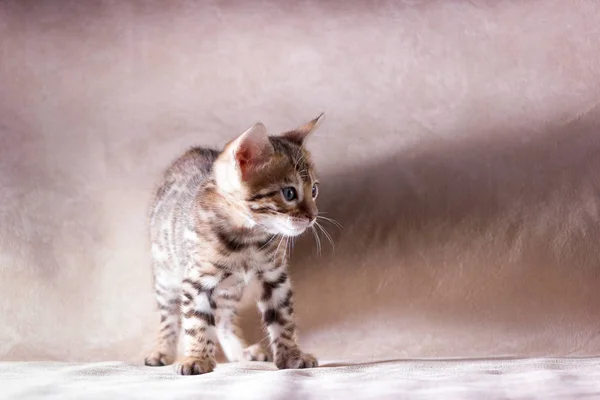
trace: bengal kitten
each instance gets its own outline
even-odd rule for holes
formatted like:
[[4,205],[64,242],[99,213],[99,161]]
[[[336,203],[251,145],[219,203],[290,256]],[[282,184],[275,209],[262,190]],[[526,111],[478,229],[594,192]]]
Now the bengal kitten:
[[316,224],[318,183],[309,153],[302,144],[323,118],[322,115],[297,129],[275,136],[268,136],[264,124],[258,123],[227,144],[222,152],[203,148],[192,148],[175,161],[167,170],[155,198],[150,217],[150,230],[154,276],[154,287],[160,315],[160,325],[156,345],[144,361],[147,366],[171,365],[176,358],[180,328],[184,329],[184,358],[177,363],[176,370],[183,375],[193,375],[211,372],[215,367],[215,346],[218,339],[228,360],[271,360],[268,352],[259,344],[250,346],[243,340],[238,326],[236,309],[247,283],[254,278],[259,280],[263,291],[258,303],[269,336],[274,363],[279,369],[316,367],[318,363],[314,356],[301,351],[296,340],[291,283],[286,271],[288,258],[287,241]]

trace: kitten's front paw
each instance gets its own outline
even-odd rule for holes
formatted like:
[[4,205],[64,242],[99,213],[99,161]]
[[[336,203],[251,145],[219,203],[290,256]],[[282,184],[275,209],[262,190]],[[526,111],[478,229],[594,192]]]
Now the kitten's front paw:
[[172,364],[174,361],[174,357],[170,354],[158,350],[154,350],[146,357],[144,362],[146,366],[164,366]]
[[276,356],[275,363],[278,369],[294,369],[313,368],[318,366],[318,361],[313,355],[306,353],[301,352],[299,349],[295,348],[296,349],[288,349],[280,351],[278,355]]
[[248,361],[270,361],[270,356],[266,350],[258,343],[250,346],[246,348],[243,352],[243,358]]
[[198,375],[210,372],[212,372],[216,366],[215,360],[210,358],[205,358],[187,357],[177,363],[175,367],[177,372],[181,375]]

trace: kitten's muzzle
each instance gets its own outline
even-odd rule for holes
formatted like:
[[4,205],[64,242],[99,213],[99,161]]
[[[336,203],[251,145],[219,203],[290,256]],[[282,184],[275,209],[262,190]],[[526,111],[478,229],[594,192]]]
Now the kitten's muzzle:
[[317,212],[315,211],[308,211],[304,216],[308,221],[310,226],[311,225],[314,224],[317,218]]
[[315,222],[316,220],[316,216],[315,218],[311,218],[307,216],[305,217],[293,217],[290,221],[292,225],[295,230],[303,231],[307,229],[312,226]]

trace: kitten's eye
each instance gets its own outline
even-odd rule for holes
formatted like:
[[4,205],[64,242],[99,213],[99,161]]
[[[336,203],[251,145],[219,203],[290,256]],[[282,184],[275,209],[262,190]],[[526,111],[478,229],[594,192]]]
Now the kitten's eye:
[[295,188],[293,187],[285,187],[282,189],[282,193],[286,201],[292,201],[296,199],[297,199],[297,193]]
[[312,188],[312,196],[314,200],[317,197],[318,193],[318,187],[316,183],[315,183]]

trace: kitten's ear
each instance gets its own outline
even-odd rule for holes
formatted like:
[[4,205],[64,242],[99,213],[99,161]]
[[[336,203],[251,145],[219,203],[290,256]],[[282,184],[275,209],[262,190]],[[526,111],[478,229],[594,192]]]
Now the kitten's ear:
[[246,180],[253,171],[264,164],[273,153],[274,149],[270,143],[265,126],[259,122],[247,130],[234,140],[227,146],[231,149],[233,157],[241,173],[242,180]]
[[307,123],[291,131],[282,134],[281,136],[286,138],[298,144],[298,145],[302,145],[307,137],[316,130],[324,118],[324,113],[321,113],[318,117]]

